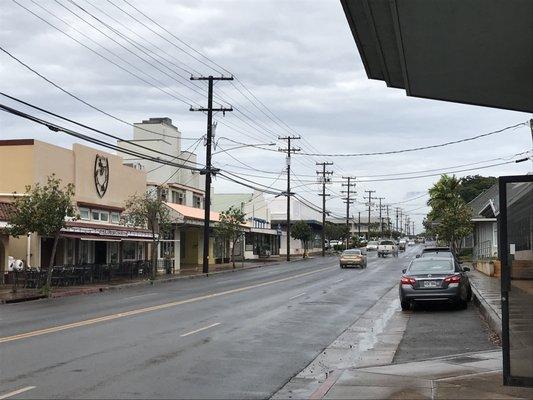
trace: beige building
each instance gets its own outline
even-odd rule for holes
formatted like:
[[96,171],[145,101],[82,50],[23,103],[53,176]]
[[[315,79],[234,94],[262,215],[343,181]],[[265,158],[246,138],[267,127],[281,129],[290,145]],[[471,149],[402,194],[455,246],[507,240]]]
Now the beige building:
[[[56,265],[93,264],[104,264],[147,259],[150,236],[148,230],[128,228],[119,224],[126,200],[132,195],[145,193],[146,187],[146,174],[142,171],[123,164],[123,159],[119,156],[79,144],[74,144],[71,150],[33,139],[26,140],[0,140],[0,207],[3,211],[0,215],[0,227],[5,226],[10,203],[14,197],[25,194],[25,185],[46,184],[48,176],[54,174],[61,179],[63,184],[71,183],[75,185],[74,202],[78,209],[79,219],[75,221],[67,221],[67,226],[62,230],[55,261]],[[6,272],[8,256],[23,260],[25,264],[34,267],[47,266],[51,255],[52,239],[30,234],[29,238],[13,238],[2,234],[1,238],[0,253],[0,269]]]

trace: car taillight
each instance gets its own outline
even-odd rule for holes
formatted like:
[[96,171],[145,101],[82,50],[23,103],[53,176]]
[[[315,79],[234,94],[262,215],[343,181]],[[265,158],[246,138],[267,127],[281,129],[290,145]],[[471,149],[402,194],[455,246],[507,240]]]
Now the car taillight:
[[449,283],[459,283],[461,279],[461,276],[459,275],[451,275],[453,276],[449,276],[444,279],[444,282]]
[[406,276],[405,276],[401,278],[401,284],[408,284],[413,285],[417,282],[416,281],[414,278]]

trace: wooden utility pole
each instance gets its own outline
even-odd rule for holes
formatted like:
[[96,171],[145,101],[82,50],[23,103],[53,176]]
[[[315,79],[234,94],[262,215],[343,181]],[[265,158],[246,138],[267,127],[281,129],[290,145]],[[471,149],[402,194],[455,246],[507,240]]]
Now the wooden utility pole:
[[372,197],[372,193],[375,193],[375,190],[367,190],[366,193],[368,193],[368,222],[367,237],[367,241],[370,240],[370,235],[371,215]]
[[326,197],[331,195],[326,194],[326,184],[331,181],[328,175],[332,175],[334,173],[331,171],[327,171],[326,167],[334,164],[331,162],[324,162],[320,163],[316,163],[317,166],[322,166],[322,171],[316,171],[317,174],[322,175],[321,179],[322,187],[322,193],[318,195],[322,197],[322,236],[321,234],[322,242],[322,256],[325,257],[325,243],[326,237],[325,239],[326,216]]
[[[344,183],[340,185],[347,188],[345,189],[347,190],[343,191],[341,189],[341,193],[346,193],[346,197],[342,199],[346,204],[346,224],[348,228],[348,232],[350,233],[351,232],[350,225],[350,213],[349,215],[350,208],[350,204],[354,204],[352,203],[354,202],[350,195],[355,194],[355,193],[351,191],[352,186],[353,187],[355,188],[356,184],[355,183],[351,183],[351,181],[357,179],[354,177],[342,177],[342,179],[346,179],[348,183]],[[348,249],[349,235],[346,238],[346,249]]]
[[287,253],[286,257],[287,261],[290,261],[290,226],[291,222],[290,213],[290,209],[291,195],[290,188],[291,154],[302,150],[299,148],[294,148],[290,145],[292,140],[298,140],[302,138],[299,136],[288,136],[284,137],[278,137],[279,140],[287,140],[287,149],[280,149],[278,150],[287,153],[287,190],[286,194],[287,198],[287,206],[286,219],[287,229],[286,227],[287,235],[286,241],[287,249]]
[[233,76],[229,77],[219,76],[221,77],[207,76],[195,77],[191,76],[190,80],[208,80],[208,108],[196,108],[190,107],[190,111],[194,111],[207,112],[207,127],[206,150],[206,167],[200,172],[206,176],[205,183],[204,219],[203,236],[203,266],[202,270],[206,275],[209,271],[209,243],[210,221],[211,189],[211,175],[216,173],[219,170],[212,168],[211,157],[212,159],[212,141],[213,121],[212,123],[213,112],[221,112],[223,113],[233,111],[232,107],[226,108],[222,107],[218,108],[213,108],[213,85],[214,81],[228,80],[233,80]]
[[382,239],[383,235],[382,210],[382,199],[383,201],[384,197],[378,197],[377,200],[379,200],[379,214],[380,232],[380,236]]

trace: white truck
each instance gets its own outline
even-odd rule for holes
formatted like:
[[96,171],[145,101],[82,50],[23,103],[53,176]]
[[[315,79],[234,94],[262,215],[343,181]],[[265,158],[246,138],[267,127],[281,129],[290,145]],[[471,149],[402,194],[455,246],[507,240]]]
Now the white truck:
[[378,257],[384,257],[387,255],[392,255],[395,257],[399,256],[398,255],[398,247],[393,240],[382,240],[378,243],[377,252]]

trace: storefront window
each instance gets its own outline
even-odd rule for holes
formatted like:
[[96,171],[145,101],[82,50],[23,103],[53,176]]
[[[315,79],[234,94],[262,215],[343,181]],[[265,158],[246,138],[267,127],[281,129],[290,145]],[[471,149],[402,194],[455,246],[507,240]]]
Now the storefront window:
[[123,260],[135,260],[136,256],[136,251],[137,243],[129,241],[124,241],[123,243],[122,250],[122,254]]
[[108,250],[107,248],[108,256],[108,262],[111,263],[118,263],[119,259],[119,253],[118,242],[108,242]]
[[90,241],[85,241],[81,240],[79,244],[79,250],[78,263],[81,264],[89,263],[93,263],[94,246],[94,242]]
[[137,259],[139,260],[143,260],[145,257],[145,247],[144,243],[137,243]]
[[100,219],[100,212],[96,210],[92,210],[92,220],[97,221],[101,220]]
[[75,239],[71,239],[67,238],[66,240],[65,238],[65,245],[64,262],[65,264],[70,265],[74,264],[75,256]]

